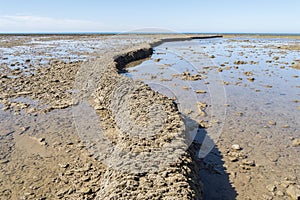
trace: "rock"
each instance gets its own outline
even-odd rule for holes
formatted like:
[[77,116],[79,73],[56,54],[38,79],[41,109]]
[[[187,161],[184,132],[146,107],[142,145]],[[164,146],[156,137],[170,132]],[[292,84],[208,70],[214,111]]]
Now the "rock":
[[268,186],[267,184],[266,189],[271,192],[275,192],[277,188],[275,185],[271,184],[269,185]]
[[290,128],[290,126],[288,125],[283,125],[282,128]]
[[92,189],[88,187],[84,187],[80,189],[79,192],[80,193],[84,194],[88,194],[92,193]]
[[209,56],[209,58],[216,58],[214,57],[216,56],[213,55]]
[[298,139],[294,139],[292,142],[292,146],[295,147],[300,146],[300,138],[296,138]]
[[243,65],[248,63],[245,61],[238,60],[233,63],[236,65]]
[[205,108],[208,106],[205,102],[198,102],[197,104],[200,109]]
[[255,166],[255,161],[253,160],[244,159],[243,161],[242,159],[242,163],[245,165],[250,166]]
[[207,92],[204,90],[196,90],[195,92],[198,94],[205,94]]
[[0,164],[5,164],[9,162],[9,160],[7,159],[2,159],[4,160],[0,160]]
[[58,165],[62,168],[68,168],[69,167],[69,163],[65,163],[67,164],[60,164]]
[[254,74],[250,71],[248,71],[243,73],[247,76],[252,76]]
[[231,149],[239,151],[240,149],[241,151],[241,149],[240,145],[236,144],[233,144],[231,147]]
[[300,200],[300,190],[299,186],[294,185],[290,185],[286,191],[286,192],[292,199],[293,200]]
[[105,107],[104,107],[100,105],[95,105],[94,108],[96,110],[105,110]]
[[237,162],[238,160],[238,158],[234,157],[229,157],[229,160],[232,162]]
[[246,79],[252,82],[255,81],[255,78],[253,77],[249,78]]
[[281,197],[285,195],[284,194],[282,191],[278,191],[277,190],[276,195]]
[[276,122],[274,121],[269,121],[269,123],[268,121],[269,125],[276,125]]

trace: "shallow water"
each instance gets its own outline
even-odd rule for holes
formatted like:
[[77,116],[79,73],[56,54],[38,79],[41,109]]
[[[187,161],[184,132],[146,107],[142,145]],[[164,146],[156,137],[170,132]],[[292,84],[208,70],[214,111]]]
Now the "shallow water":
[[[139,37],[132,39],[119,34],[114,36],[90,37],[74,38],[66,36],[57,37],[45,37],[41,36],[37,37],[27,37],[11,36],[7,39],[0,40],[0,62],[1,60],[0,70],[7,68],[11,70],[19,69],[23,72],[31,73],[35,70],[37,66],[41,66],[46,67],[50,65],[51,61],[58,60],[66,62],[83,61],[94,58],[100,55],[108,49],[113,49],[120,46],[133,45],[147,40],[147,38]],[[11,42],[13,41],[18,41],[16,45],[6,47],[4,42]]]
[[[284,181],[292,179],[298,184],[300,179],[300,147],[292,147],[292,139],[300,137],[300,102],[300,70],[291,68],[292,63],[300,59],[300,51],[278,48],[284,45],[290,46],[299,45],[300,41],[292,39],[252,38],[236,38],[234,39],[215,39],[165,43],[155,48],[155,52],[150,59],[137,66],[128,68],[128,72],[123,74],[137,80],[142,80],[156,90],[172,98],[176,98],[180,111],[197,121],[207,125],[206,133],[218,147],[225,163],[219,162],[214,158],[213,145],[208,140],[200,141],[207,145],[200,150],[199,155],[216,168],[226,167],[226,173],[230,173],[230,180],[236,188],[238,194],[238,199],[260,199],[272,196],[276,199],[288,199],[283,186]],[[242,151],[248,159],[255,161],[257,166],[242,172],[240,161],[231,163],[227,154],[232,144],[238,144],[242,147]],[[214,185],[213,181],[221,181],[222,177],[213,175],[208,177],[202,172],[205,191],[212,191]],[[230,199],[230,196],[214,194],[207,194],[206,199]],[[207,103],[207,107],[201,108],[207,115],[199,114],[197,102]],[[198,80],[185,80],[184,72],[190,72],[189,76],[199,75]],[[270,184],[276,184],[277,189],[272,193],[265,188]],[[219,184],[214,190],[224,190],[224,186]],[[201,130],[196,139],[204,137]],[[205,92],[196,93],[195,90],[204,90]]]

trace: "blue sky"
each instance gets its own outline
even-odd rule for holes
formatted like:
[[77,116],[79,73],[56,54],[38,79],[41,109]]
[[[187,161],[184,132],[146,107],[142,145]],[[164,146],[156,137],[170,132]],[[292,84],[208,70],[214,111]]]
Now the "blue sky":
[[300,0],[250,0],[252,1],[235,0],[157,0],[74,0],[0,0],[0,32],[105,32],[121,32],[147,28],[159,28],[166,31],[183,32],[254,32],[277,33],[300,33]]

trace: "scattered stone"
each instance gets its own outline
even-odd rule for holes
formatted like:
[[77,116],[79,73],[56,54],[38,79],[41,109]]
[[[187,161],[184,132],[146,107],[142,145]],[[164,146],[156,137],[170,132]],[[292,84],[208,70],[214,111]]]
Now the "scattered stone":
[[253,77],[249,78],[246,79],[252,82],[256,81],[255,80],[255,78]]
[[84,187],[80,189],[79,192],[80,193],[84,194],[88,194],[92,193],[92,189],[88,187]]
[[270,85],[265,85],[265,87],[270,88],[274,87]]
[[241,148],[240,145],[236,144],[233,144],[231,147],[231,149],[238,151],[242,149]]
[[267,190],[271,192],[275,192],[277,188],[275,185],[271,184],[266,186]]
[[250,71],[248,71],[243,73],[247,76],[252,76],[254,74]]
[[276,122],[274,121],[269,121],[269,123],[268,121],[269,125],[276,125]]
[[7,159],[2,159],[4,160],[0,160],[0,164],[5,164],[9,162],[9,160]]
[[60,164],[58,165],[62,168],[68,168],[70,166],[69,163],[65,163],[67,164]]
[[208,105],[204,102],[199,102],[197,103],[198,107],[202,108],[206,108]]
[[198,94],[205,94],[207,92],[204,90],[196,90],[195,92]]
[[292,146],[294,147],[296,147],[300,146],[300,138],[296,138],[298,139],[294,139],[292,142]]
[[253,160],[244,159],[243,161],[242,159],[242,164],[249,166],[255,166],[255,161]]
[[276,194],[276,196],[280,196],[280,197],[284,196],[284,193],[281,191],[277,191]]
[[236,157],[229,157],[229,160],[232,162],[237,162],[238,160],[238,158]]
[[248,63],[245,61],[238,60],[233,63],[236,65],[243,65]]

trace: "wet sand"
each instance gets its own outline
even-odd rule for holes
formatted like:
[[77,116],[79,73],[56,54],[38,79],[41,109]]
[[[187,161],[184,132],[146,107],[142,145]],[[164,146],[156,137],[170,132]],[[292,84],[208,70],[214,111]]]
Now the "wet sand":
[[[160,39],[169,38],[178,38],[178,35],[122,35],[113,36],[0,36],[1,71],[0,110],[1,123],[0,132],[1,137],[0,196],[4,199],[69,199],[107,199],[111,198],[128,199],[136,197],[140,199],[150,198],[201,199],[203,194],[204,199],[289,199],[294,192],[297,196],[299,181],[299,129],[298,114],[281,117],[281,111],[261,110],[261,99],[249,101],[249,95],[242,96],[240,90],[249,90],[255,93],[272,93],[273,88],[288,86],[272,84],[266,81],[251,87],[251,81],[258,82],[269,76],[273,78],[285,68],[298,70],[298,58],[289,60],[290,50],[295,56],[299,56],[299,43],[289,43],[263,44],[261,48],[272,52],[271,65],[278,66],[278,71],[259,74],[256,70],[243,69],[243,62],[258,61],[253,57],[248,61],[244,54],[226,65],[224,55],[215,54],[218,43],[205,43],[198,45],[206,49],[204,58],[214,59],[216,66],[204,66],[208,72],[202,71],[198,76],[203,76],[211,71],[228,74],[224,76],[224,82],[228,91],[226,122],[216,147],[203,159],[199,159],[196,154],[200,143],[194,143],[182,135],[173,135],[181,132],[186,128],[183,124],[194,120],[193,116],[179,110],[172,100],[152,90],[141,82],[119,75],[124,69],[125,64],[138,59],[146,58],[152,54],[150,43],[154,46],[161,44]],[[235,50],[235,45],[243,45],[241,52],[255,49],[254,44],[235,38],[230,38],[228,52]],[[210,116],[209,98],[205,96],[207,88],[198,88],[198,94],[203,98],[200,107]],[[109,142],[98,146],[90,141],[104,139],[93,133],[99,133],[92,127],[99,122],[104,137],[109,138]],[[283,110],[293,113],[299,112],[297,93]],[[200,121],[195,122],[200,128],[200,133],[209,134],[209,121],[200,115]],[[170,119],[163,123],[143,124],[148,121],[147,114],[153,112],[159,120]],[[128,130],[132,125],[121,117],[127,116],[127,110],[134,116],[133,122],[144,125]],[[288,79],[299,80],[299,71],[294,71],[290,78],[283,75],[287,80],[289,87],[300,88]],[[200,78],[193,74],[181,74],[176,75],[190,81]],[[161,63],[160,55],[154,53],[153,61],[169,67],[172,63]],[[139,134],[136,138],[126,132],[145,133],[143,127],[147,127],[147,138]],[[144,110],[153,104],[158,104],[158,111]],[[90,105],[86,109],[76,110],[83,101]],[[283,61],[274,54],[286,55],[289,62]],[[164,164],[157,168],[152,168],[151,161]],[[266,95],[265,105],[272,105],[271,100]],[[125,149],[126,155],[119,155],[117,149]],[[110,148],[101,149],[110,145],[116,147],[109,153]],[[232,85],[242,85],[248,83],[244,88],[238,88]],[[174,153],[180,146],[184,151]],[[107,155],[113,155],[114,159],[106,159]],[[84,121],[96,117],[96,121]],[[162,131],[151,133],[150,129]],[[139,74],[137,79],[146,79]],[[159,148],[156,153],[150,150]],[[165,110],[160,117],[160,110]],[[144,155],[140,152],[151,152]],[[132,85],[127,89],[124,85]],[[191,54],[185,49],[185,54]],[[243,80],[239,80],[243,73]]]

